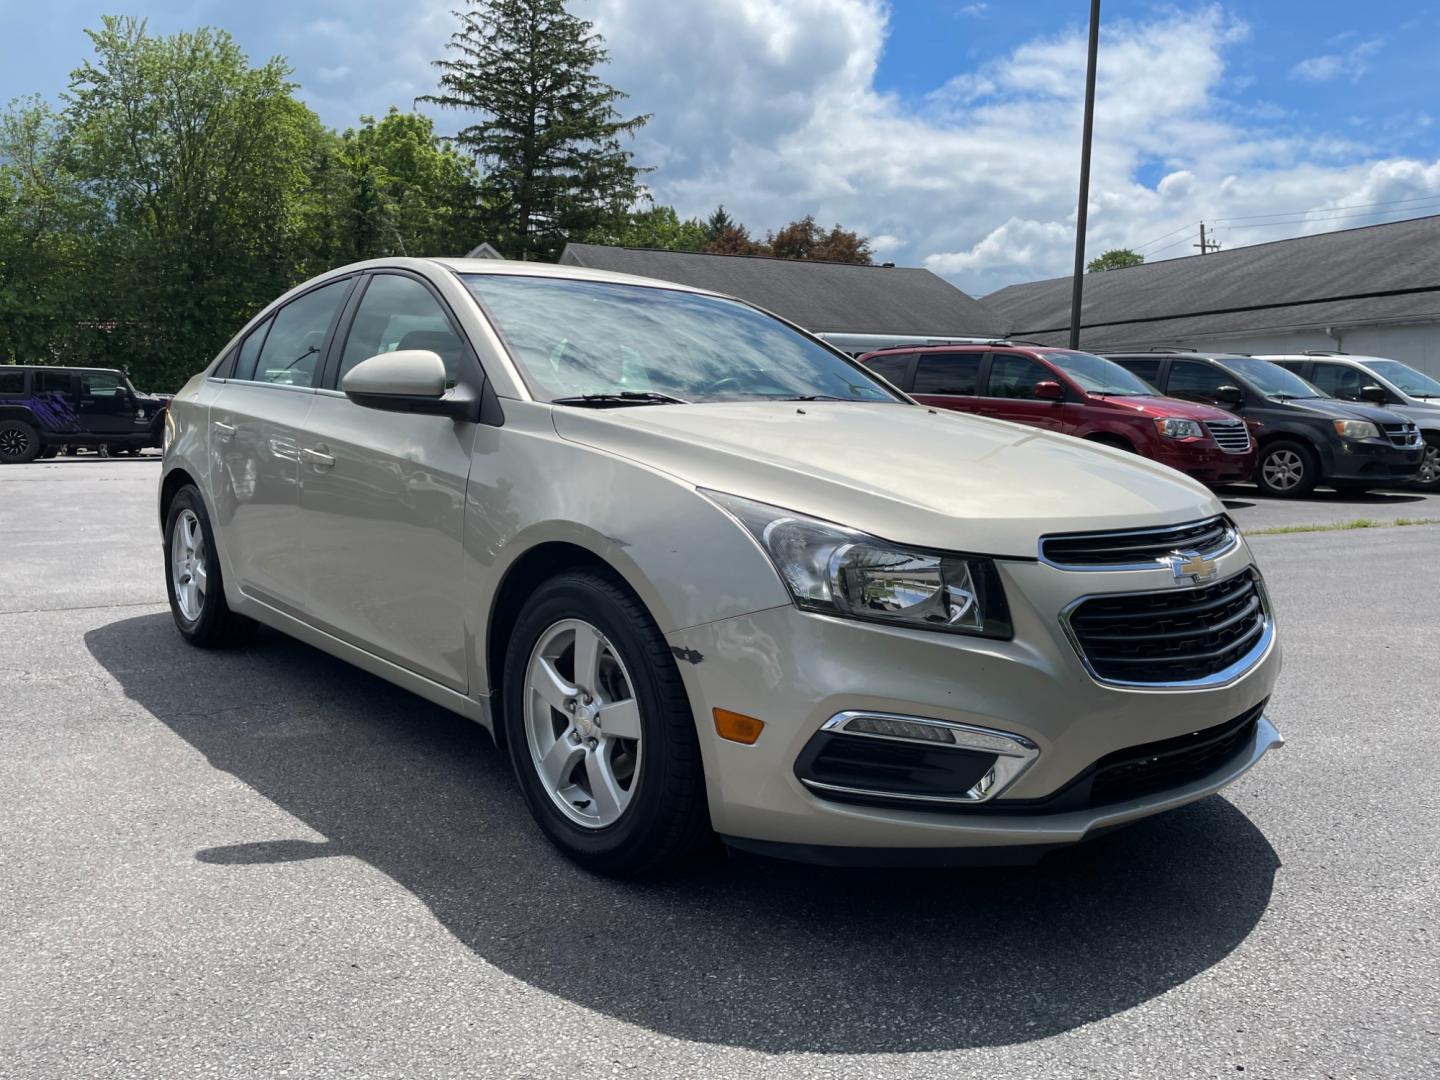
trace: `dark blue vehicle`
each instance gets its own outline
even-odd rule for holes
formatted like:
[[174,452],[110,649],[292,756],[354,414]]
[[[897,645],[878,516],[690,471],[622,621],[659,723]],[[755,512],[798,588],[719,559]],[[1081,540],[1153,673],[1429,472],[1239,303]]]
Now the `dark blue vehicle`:
[[23,463],[42,457],[55,457],[62,447],[91,448],[119,454],[162,445],[164,422],[169,397],[138,393],[124,373],[115,369],[20,365],[0,367],[0,464]]

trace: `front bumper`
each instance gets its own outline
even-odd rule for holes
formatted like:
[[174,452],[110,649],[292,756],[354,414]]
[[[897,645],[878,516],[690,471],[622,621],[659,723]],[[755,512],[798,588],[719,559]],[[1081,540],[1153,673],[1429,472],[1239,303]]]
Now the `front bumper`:
[[1403,449],[1383,440],[1342,440],[1339,449],[1331,449],[1322,483],[1331,482],[1403,483],[1413,478],[1423,464],[1424,446]]
[[[1059,613],[1078,596],[1106,592],[1139,592],[1175,584],[1168,569],[1074,573],[1032,561],[999,564],[1016,629],[1013,641],[999,641],[900,629],[807,613],[788,605],[669,634],[689,693],[701,740],[713,827],[724,836],[751,841],[833,848],[936,849],[1070,844],[1092,833],[1203,797],[1235,779],[1281,740],[1269,720],[1259,718],[1250,744],[1207,774],[1170,788],[1108,805],[1036,813],[1034,805],[1060,791],[1096,762],[1118,751],[1209,729],[1260,708],[1271,694],[1281,662],[1275,641],[1247,670],[1220,685],[1173,688],[1119,687],[1090,676],[1062,628]],[[1039,748],[1034,761],[978,813],[954,806],[931,812],[906,805],[864,805],[824,798],[796,776],[795,763],[816,733],[836,714],[854,710],[921,717],[1012,733]],[[757,743],[748,746],[719,738],[710,719],[714,707],[758,717],[767,724]],[[1239,572],[1251,562],[1243,543],[1218,560],[1220,578]]]
[[1180,443],[1170,440],[1155,456],[1156,460],[1203,483],[1212,484],[1248,480],[1253,474],[1256,457],[1255,447],[1245,453],[1229,453],[1216,446],[1198,442]]

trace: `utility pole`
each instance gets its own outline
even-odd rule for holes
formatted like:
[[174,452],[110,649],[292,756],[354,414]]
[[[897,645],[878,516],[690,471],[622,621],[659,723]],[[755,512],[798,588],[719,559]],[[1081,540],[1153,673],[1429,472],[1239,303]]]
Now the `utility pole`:
[[1077,221],[1069,343],[1071,350],[1078,350],[1079,346],[1088,204],[1089,185],[1100,11],[1100,0],[1091,0],[1087,72],[1086,81]]
[[1200,235],[1200,243],[1190,246],[1199,248],[1202,255],[1212,251],[1218,251],[1222,245],[1217,241],[1211,241],[1207,242],[1206,235],[1205,225],[1202,221],[1199,225]]

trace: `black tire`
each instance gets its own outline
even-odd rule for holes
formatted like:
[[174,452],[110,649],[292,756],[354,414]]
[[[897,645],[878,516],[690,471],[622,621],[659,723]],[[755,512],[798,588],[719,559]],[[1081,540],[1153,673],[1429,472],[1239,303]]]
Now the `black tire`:
[[[1432,493],[1440,492],[1440,435],[1429,434],[1425,439],[1425,456],[1423,460],[1421,473],[1412,481],[1410,486],[1417,490]],[[1428,472],[1428,479],[1423,478]]]
[[35,427],[23,421],[12,419],[0,421],[0,464],[16,464],[32,462],[41,452],[43,447],[39,433]]
[[60,450],[59,446],[47,446],[41,452],[40,457],[43,461],[53,459],[59,456]]
[[[1320,481],[1320,470],[1318,457],[1310,446],[1300,441],[1281,439],[1266,444],[1261,449],[1256,461],[1254,479],[1262,493],[1279,498],[1297,498],[1309,495]],[[1290,466],[1283,475],[1279,469],[1282,464]],[[1267,480],[1267,462],[1272,470]]]
[[[550,841],[573,861],[594,872],[620,877],[640,877],[672,867],[712,840],[698,738],[687,695],[671,651],[642,602],[617,578],[588,570],[563,573],[544,583],[529,597],[509,641],[504,664],[502,696],[504,730],[512,764],[529,810]],[[639,709],[644,756],[628,806],[617,821],[600,829],[576,824],[556,805],[536,770],[525,728],[524,703],[526,673],[533,650],[548,629],[563,619],[582,619],[600,630],[611,643],[631,677],[631,689]]]
[[[175,494],[167,511],[164,535],[165,581],[172,614],[177,628],[188,643],[201,648],[220,648],[241,644],[252,638],[258,626],[254,621],[231,611],[225,599],[221,567],[215,553],[214,533],[201,496],[194,485],[185,485]],[[176,595],[173,567],[174,535],[178,522],[186,511],[192,512],[198,521],[203,540],[207,577],[205,594],[198,615],[193,619],[186,616]]]

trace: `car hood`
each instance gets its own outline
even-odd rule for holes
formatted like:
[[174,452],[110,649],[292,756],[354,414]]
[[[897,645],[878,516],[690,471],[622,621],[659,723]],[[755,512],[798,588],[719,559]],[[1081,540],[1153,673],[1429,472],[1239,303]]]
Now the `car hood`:
[[1101,399],[1105,404],[1150,417],[1159,418],[1175,417],[1203,421],[1221,421],[1238,419],[1235,415],[1216,407],[1163,396],[1127,396],[1115,395]]
[[1377,424],[1391,424],[1402,422],[1404,418],[1387,409],[1371,405],[1328,398],[1306,399],[1281,401],[1266,399],[1271,404],[1276,404],[1322,417],[1338,419],[1362,419]]
[[633,407],[603,410],[554,407],[554,425],[562,438],[635,460],[696,485],[778,505],[914,546],[1034,558],[1038,536],[1047,533],[1169,525],[1221,513],[1223,508],[1208,489],[1180,473],[1133,454],[1007,422],[899,404],[756,402]]

